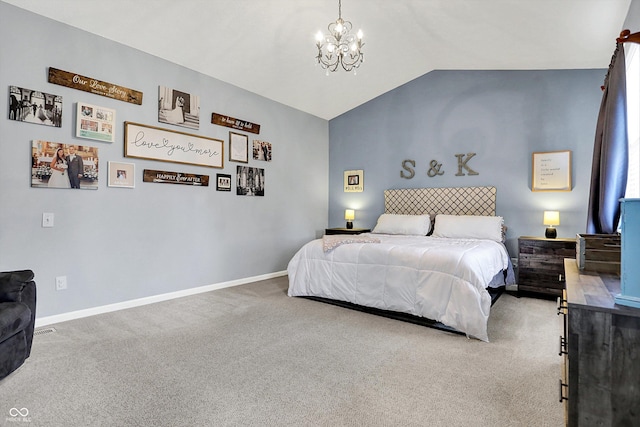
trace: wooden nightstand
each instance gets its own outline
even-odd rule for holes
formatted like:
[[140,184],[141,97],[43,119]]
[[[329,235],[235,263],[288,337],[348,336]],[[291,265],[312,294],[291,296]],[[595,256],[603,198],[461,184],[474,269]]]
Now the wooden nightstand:
[[346,229],[348,228],[329,228],[325,229],[325,234],[328,235],[335,235],[340,234],[355,235],[363,233],[366,233],[371,231],[370,229],[358,228]]
[[519,244],[518,263],[518,291],[522,291],[557,296],[562,296],[562,291],[565,287],[564,264],[564,258],[576,258],[576,240],[572,238],[561,238],[549,239],[541,237],[521,237],[517,240]]

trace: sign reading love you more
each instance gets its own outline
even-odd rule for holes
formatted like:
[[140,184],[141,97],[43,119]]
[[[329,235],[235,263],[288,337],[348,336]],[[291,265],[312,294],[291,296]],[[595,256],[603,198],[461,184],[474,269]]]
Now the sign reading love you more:
[[223,156],[224,142],[221,140],[175,131],[129,122],[125,122],[125,156],[170,162],[197,165],[218,168],[223,168]]

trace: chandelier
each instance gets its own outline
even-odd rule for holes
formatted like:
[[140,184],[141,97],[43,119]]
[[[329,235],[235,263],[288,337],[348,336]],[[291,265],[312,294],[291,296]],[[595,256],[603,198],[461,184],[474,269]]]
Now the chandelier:
[[356,69],[360,66],[364,59],[361,49],[364,45],[362,41],[363,34],[360,29],[356,35],[350,33],[353,24],[349,21],[344,21],[341,16],[341,0],[339,0],[339,16],[337,20],[328,25],[329,34],[323,34],[319,31],[316,36],[318,52],[316,58],[317,62],[322,68],[327,70],[326,74],[328,75],[329,71],[334,72],[341,66],[347,72],[353,71],[356,75]]

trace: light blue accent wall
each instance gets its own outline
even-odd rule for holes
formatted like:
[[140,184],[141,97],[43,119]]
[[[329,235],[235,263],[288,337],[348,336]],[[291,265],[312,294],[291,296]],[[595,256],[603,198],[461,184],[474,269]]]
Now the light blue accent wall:
[[[543,70],[539,71],[434,71],[418,78],[330,121],[329,226],[344,226],[344,208],[356,208],[355,227],[373,228],[384,207],[383,190],[393,188],[484,186],[497,186],[497,214],[503,216],[507,227],[507,246],[512,256],[517,255],[517,238],[522,235],[543,236],[545,228],[542,222],[543,210],[559,210],[561,223],[557,230],[560,237],[574,237],[585,230],[595,126],[602,94],[601,89],[606,70]],[[531,192],[532,152],[572,150],[572,192]],[[364,169],[364,191],[360,193],[343,192],[343,172],[352,169]],[[458,161],[455,154],[477,153],[466,164],[479,174],[472,177],[463,167],[464,176],[458,176]],[[412,179],[401,178],[405,159],[416,160],[415,175]],[[427,176],[432,161],[441,165],[442,175]]]
[[[156,57],[0,2],[0,165],[0,270],[33,269],[38,287],[38,317],[47,316],[283,271],[296,250],[326,228],[328,207],[328,122]],[[131,121],[225,140],[224,170],[123,157],[123,121]],[[30,188],[31,141],[35,139],[99,147],[99,187],[97,191]],[[215,191],[215,173],[231,173],[235,188],[236,163],[228,161],[228,133],[231,129],[211,124],[212,111],[261,124],[260,135],[248,134],[250,142],[255,138],[273,143],[273,162],[249,160],[249,166],[265,168],[265,197],[250,197]],[[8,120],[8,96],[10,84],[64,96],[62,129]],[[157,122],[158,88],[162,85],[201,96],[200,130],[196,131]],[[46,82],[50,66],[144,92],[143,105],[138,106]],[[116,142],[111,143],[75,138],[75,103],[84,102],[117,110]],[[142,183],[143,168],[210,175],[210,187]],[[131,162],[136,164],[135,189],[107,188],[107,165],[109,161]],[[42,212],[55,213],[55,228],[41,228]],[[55,276],[67,276],[68,290],[55,291]]]

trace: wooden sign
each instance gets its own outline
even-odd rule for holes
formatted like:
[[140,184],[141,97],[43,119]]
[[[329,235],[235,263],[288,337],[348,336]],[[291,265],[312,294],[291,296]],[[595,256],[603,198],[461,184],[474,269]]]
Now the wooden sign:
[[209,176],[175,172],[143,169],[143,182],[165,183],[178,184],[197,186],[209,186]]
[[138,105],[142,104],[143,93],[132,89],[106,82],[50,67],[49,66],[48,82],[99,95]]
[[212,113],[212,123],[218,125],[224,126],[248,132],[256,134],[259,134],[260,130],[260,125],[239,119],[224,115],[221,115],[216,113]]

